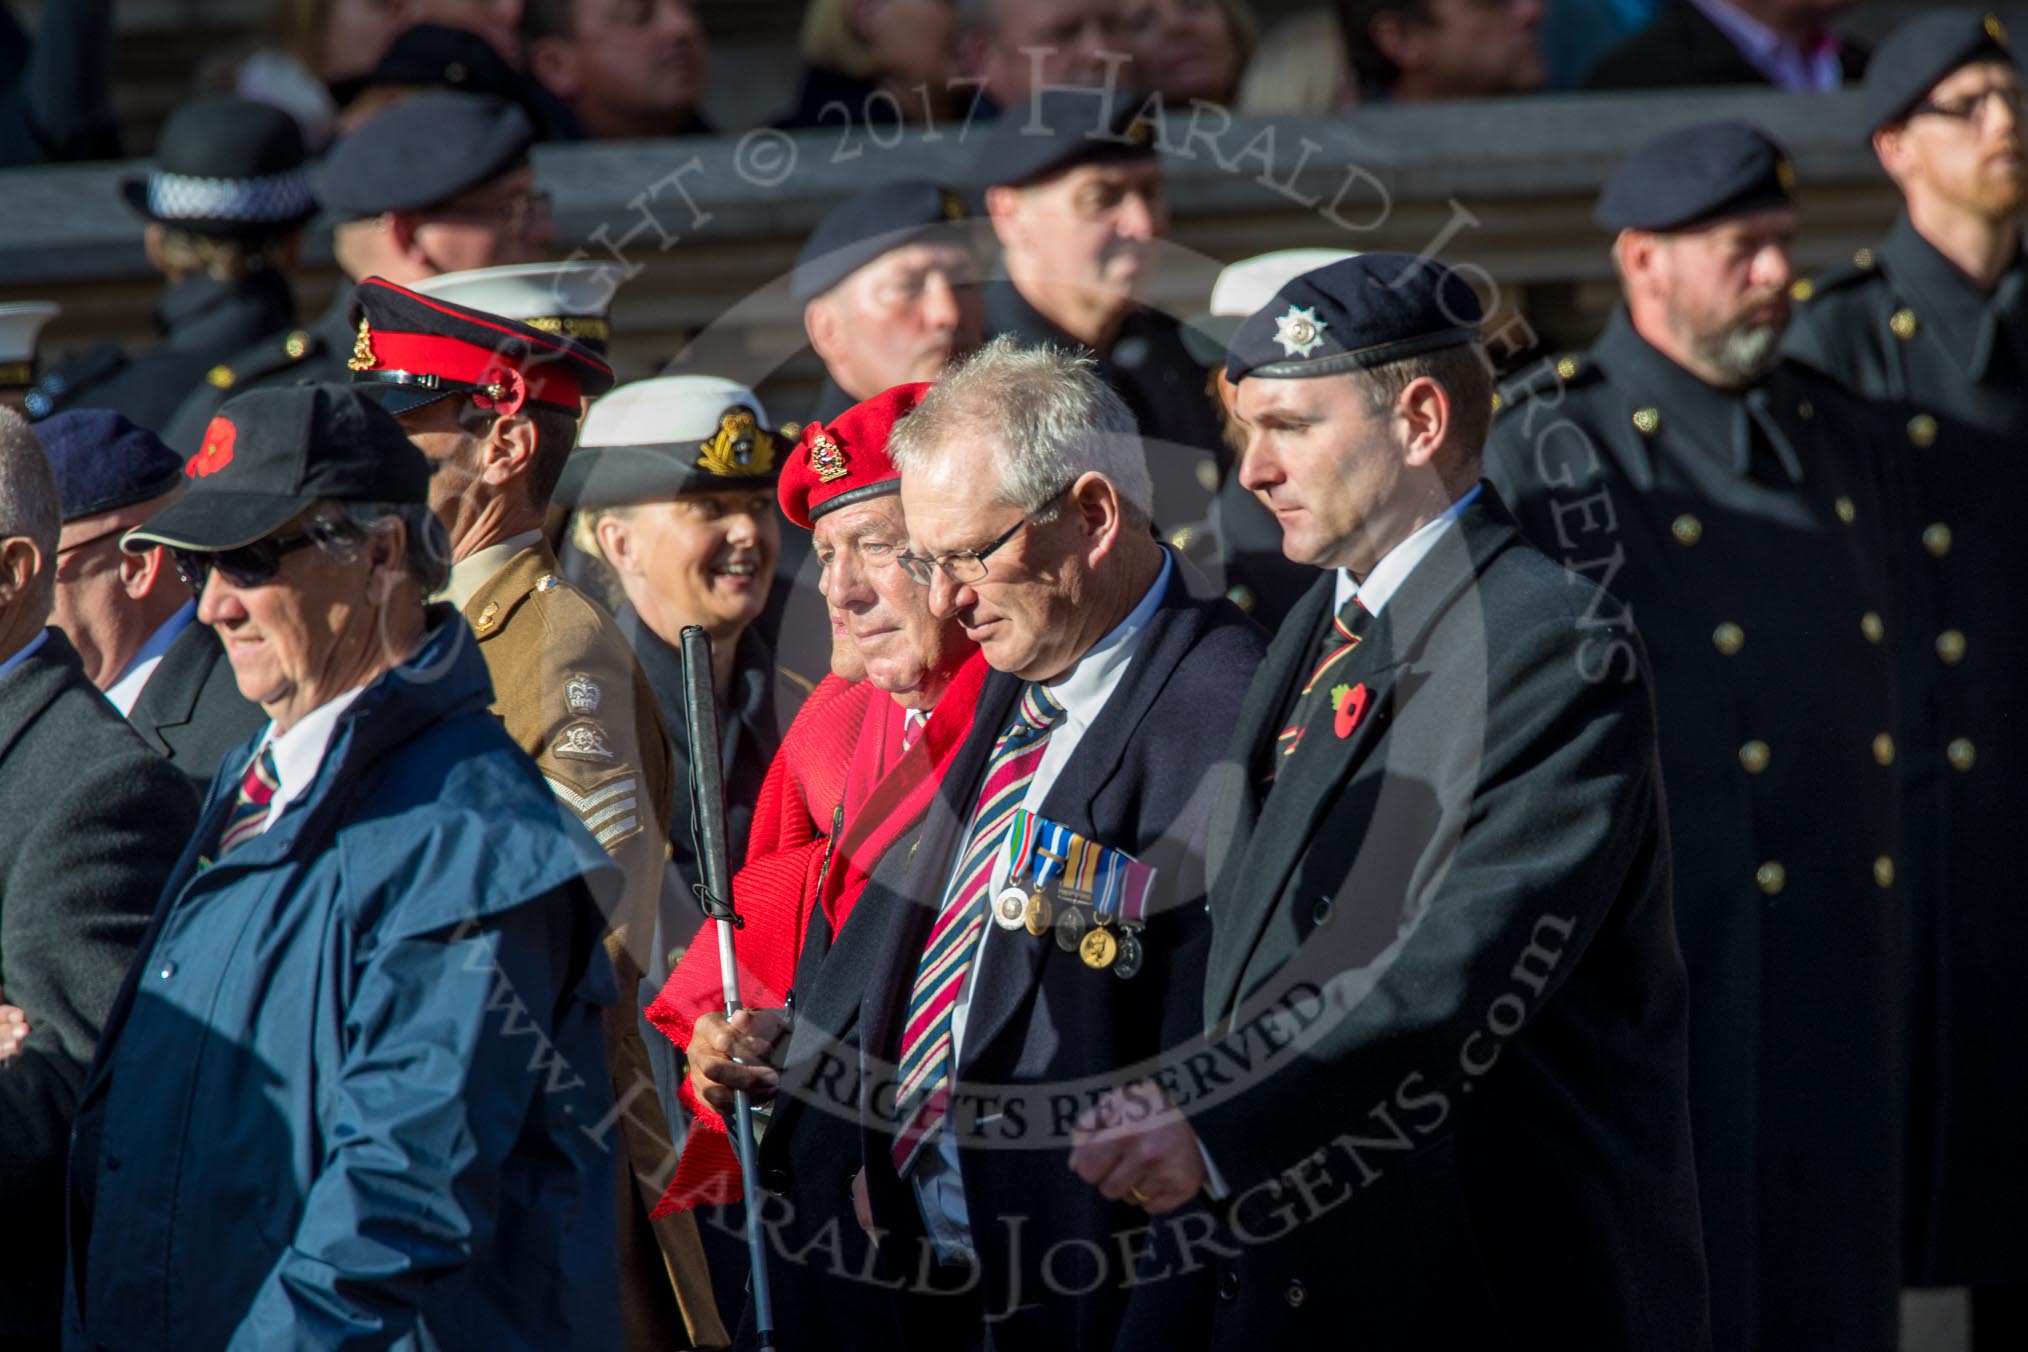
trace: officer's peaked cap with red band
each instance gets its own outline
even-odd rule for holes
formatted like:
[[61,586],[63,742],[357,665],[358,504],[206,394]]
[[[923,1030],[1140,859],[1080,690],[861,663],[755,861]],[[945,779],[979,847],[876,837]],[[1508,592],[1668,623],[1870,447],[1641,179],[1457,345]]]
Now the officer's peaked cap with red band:
[[529,404],[578,416],[582,399],[605,393],[615,381],[609,366],[581,344],[521,322],[422,294],[379,278],[367,278],[355,288],[351,308],[355,337],[350,366],[353,385],[398,415],[453,395],[468,395],[478,406],[510,416]]
[[785,516],[806,530],[824,515],[865,500],[899,492],[901,478],[886,451],[893,428],[914,409],[932,385],[920,382],[897,385],[848,409],[829,423],[813,422],[806,426],[782,473],[778,493]]

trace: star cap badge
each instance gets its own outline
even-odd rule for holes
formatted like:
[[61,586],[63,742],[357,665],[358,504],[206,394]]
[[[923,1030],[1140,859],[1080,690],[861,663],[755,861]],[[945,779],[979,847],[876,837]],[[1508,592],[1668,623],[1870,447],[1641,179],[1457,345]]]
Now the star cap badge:
[[1293,358],[1306,358],[1322,345],[1324,332],[1329,325],[1317,317],[1313,309],[1291,305],[1287,312],[1277,318],[1274,339],[1282,348],[1285,356]]

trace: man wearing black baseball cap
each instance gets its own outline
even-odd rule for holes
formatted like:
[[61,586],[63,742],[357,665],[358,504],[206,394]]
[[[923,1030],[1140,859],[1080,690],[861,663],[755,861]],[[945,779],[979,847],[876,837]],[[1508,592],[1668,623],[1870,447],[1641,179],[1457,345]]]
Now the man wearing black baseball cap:
[[1908,485],[1906,528],[1895,546],[1933,602],[1911,616],[1905,647],[1921,655],[1908,673],[1909,751],[1924,767],[1911,777],[1911,820],[1928,828],[1912,841],[1908,871],[1917,918],[1915,1042],[1908,1142],[1912,1188],[1905,1221],[1910,1286],[1971,1286],[1974,1336],[1979,1348],[2028,1346],[2028,1161],[2013,1144],[2028,1135],[2028,1084],[2013,1072],[2014,1052],[2028,1037],[2028,918],[2016,904],[2015,807],[2028,793],[2028,724],[2014,712],[2028,703],[2028,618],[2012,580],[2028,570],[2028,462],[2021,449],[2028,418],[2028,263],[2020,224],[2028,201],[2028,132],[2022,71],[2001,19],[1984,9],[1949,7],[1908,20],[1881,43],[1862,94],[1863,121],[1876,156],[1905,199],[1905,210],[1884,239],[1810,284],[1790,339],[1794,356],[1862,394],[1892,403]]
[[[444,273],[541,260],[555,238],[546,194],[537,189],[528,154],[535,138],[527,112],[504,97],[431,89],[395,104],[340,141],[314,172],[319,200],[335,220],[332,236],[334,259],[350,283],[373,275],[406,286]],[[225,399],[245,390],[300,383],[306,380],[345,381],[356,330],[348,284],[319,318],[306,326],[284,325],[223,358],[184,399],[163,431],[165,441],[182,454],[193,452],[212,416]]]
[[[1896,691],[1901,591],[1891,552],[1887,425],[1875,410],[1780,356],[1790,309],[1793,171],[1782,148],[1757,127],[1719,122],[1671,132],[1637,151],[1608,178],[1597,207],[1626,296],[1589,352],[1549,360],[1517,384],[1488,444],[1487,471],[1538,546],[1626,603],[1651,656],[1673,860],[1674,914],[1690,981],[1690,1099],[1711,1284],[1714,1347],[1891,1349],[1898,1336],[1899,1092],[1902,1071],[1903,733]],[[1629,628],[1601,624],[1589,630],[1584,669],[1616,682],[1633,661]]]
[[[70,1250],[65,1342],[127,1347],[177,1341],[214,1346],[317,1342],[339,1324],[427,1345],[603,1347],[616,1345],[611,1155],[586,1129],[610,1110],[598,1010],[613,997],[588,884],[611,868],[588,834],[567,816],[489,710],[493,690],[469,628],[451,608],[425,604],[447,567],[426,498],[431,470],[391,416],[345,386],[308,385],[242,395],[223,408],[185,471],[189,488],[128,541],[169,547],[200,596],[199,619],[219,632],[242,691],[269,713],[269,725],[226,760],[113,1013],[83,1090],[70,1161]],[[529,1073],[531,1045],[552,1058],[551,1075]]]
[[1227,759],[1236,763],[1210,830],[1225,852],[1212,874],[1204,1019],[1221,1065],[1283,1008],[1315,1008],[1300,1054],[1261,1059],[1229,1092],[1182,1086],[1194,1140],[1152,1162],[1100,1131],[1072,1152],[1071,1167],[1110,1195],[1157,1194],[1165,1177],[1201,1175],[1242,1243],[1222,1268],[1209,1346],[1311,1348],[1351,1339],[1386,1348],[1586,1347],[1696,1352],[1709,1346],[1684,1081],[1684,976],[1670,924],[1666,839],[1646,668],[1637,655],[1609,681],[1585,677],[1590,628],[1621,613],[1527,543],[1479,468],[1492,397],[1479,300],[1455,271],[1414,254],[1368,253],[1291,280],[1231,338],[1226,371],[1248,440],[1238,473],[1280,520],[1287,557],[1320,571],[1257,671]]
[[121,183],[126,202],[149,222],[144,239],[150,264],[169,282],[156,305],[163,342],[130,355],[107,343],[43,375],[31,392],[31,405],[46,414],[68,408],[112,408],[149,430],[161,432],[185,396],[231,355],[266,334],[290,326],[296,312],[288,278],[298,262],[302,226],[318,209],[309,179],[302,136],[293,118],[273,107],[226,95],[212,95],[183,104],[164,124],[150,172]]
[[1004,277],[987,288],[986,333],[1013,335],[1023,343],[1089,348],[1099,357],[1101,377],[1126,401],[1144,437],[1155,486],[1154,521],[1163,531],[1204,518],[1230,457],[1204,370],[1184,348],[1176,319],[1141,304],[1157,264],[1169,220],[1155,124],[1140,115],[1140,101],[1119,90],[1049,88],[997,118],[981,144],[976,175],[1003,252]]

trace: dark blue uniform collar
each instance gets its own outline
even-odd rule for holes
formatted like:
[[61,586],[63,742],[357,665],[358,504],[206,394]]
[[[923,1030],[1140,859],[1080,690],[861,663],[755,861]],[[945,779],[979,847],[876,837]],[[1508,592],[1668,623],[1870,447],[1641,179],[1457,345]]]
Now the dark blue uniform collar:
[[[2028,257],[2021,254],[1990,294],[1982,290],[1918,232],[1904,210],[1880,248],[1881,264],[1898,294],[1910,304],[1920,325],[1927,326],[1949,354],[1976,381],[1983,381],[1992,366],[2003,328],[2012,327],[2016,344],[2028,342]],[[2014,356],[2017,363],[2028,357],[2026,352]]]
[[294,322],[295,306],[287,279],[278,271],[264,269],[237,281],[222,282],[200,273],[166,287],[156,303],[156,319],[169,346],[228,352],[236,351]]
[[1768,412],[1767,379],[1743,391],[1725,390],[1709,385],[1654,347],[1635,330],[1624,302],[1616,307],[1592,353],[1612,384],[1640,406],[1657,410],[1662,436],[1672,430],[1687,431],[1688,436],[1671,441],[1671,449],[1695,447],[1723,457],[1735,474],[1745,478],[1753,471],[1757,428],[1789,481],[1802,481],[1801,462],[1786,433]]

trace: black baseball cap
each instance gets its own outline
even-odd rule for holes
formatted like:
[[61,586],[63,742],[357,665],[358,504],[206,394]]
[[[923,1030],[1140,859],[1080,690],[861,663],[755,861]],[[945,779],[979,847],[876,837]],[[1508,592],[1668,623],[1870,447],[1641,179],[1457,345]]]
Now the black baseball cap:
[[354,389],[337,383],[309,383],[280,388],[250,390],[227,401],[208,424],[200,449],[182,467],[187,489],[180,498],[122,540],[129,553],[158,545],[189,551],[214,552],[239,548],[271,535],[320,499],[394,504],[426,502],[431,466],[392,414]]

